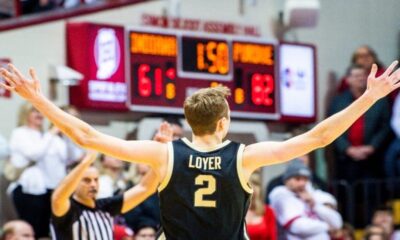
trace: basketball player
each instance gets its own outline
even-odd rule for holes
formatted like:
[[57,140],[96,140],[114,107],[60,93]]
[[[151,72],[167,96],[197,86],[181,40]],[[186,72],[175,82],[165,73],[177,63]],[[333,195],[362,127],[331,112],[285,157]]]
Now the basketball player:
[[223,87],[201,89],[185,100],[184,111],[186,119],[193,131],[192,142],[184,138],[166,144],[153,141],[126,141],[101,133],[86,123],[62,111],[42,94],[35,70],[30,69],[30,78],[26,78],[13,65],[9,65],[9,69],[0,69],[0,76],[4,77],[8,85],[2,84],[3,87],[18,94],[30,102],[63,132],[84,148],[92,149],[117,158],[133,162],[148,164],[154,169],[160,180],[159,192],[162,224],[166,239],[232,240],[247,239],[244,220],[252,190],[248,183],[251,173],[260,167],[284,162],[325,146],[332,142],[377,101],[400,86],[400,70],[393,72],[398,61],[394,61],[381,77],[376,77],[377,66],[373,65],[368,80],[368,87],[364,94],[345,109],[323,121],[307,132],[282,142],[261,142],[247,146],[224,139],[228,131],[230,123],[230,111],[226,98],[229,94],[228,89]]

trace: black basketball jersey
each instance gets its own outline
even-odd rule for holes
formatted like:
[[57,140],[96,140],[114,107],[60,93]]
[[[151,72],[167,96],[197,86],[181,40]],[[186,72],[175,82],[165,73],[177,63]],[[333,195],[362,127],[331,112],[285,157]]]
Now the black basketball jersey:
[[206,152],[197,149],[188,139],[184,138],[169,143],[169,152],[168,173],[159,188],[161,215],[161,221],[164,235],[160,239],[164,237],[168,240],[243,240],[248,239],[244,219],[247,211],[252,190],[245,181],[242,172],[242,154],[245,146],[238,143],[227,141]]

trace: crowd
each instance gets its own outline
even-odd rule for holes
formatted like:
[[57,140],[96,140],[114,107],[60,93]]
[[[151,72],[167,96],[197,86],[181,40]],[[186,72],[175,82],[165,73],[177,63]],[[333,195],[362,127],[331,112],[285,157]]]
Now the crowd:
[[[18,127],[12,131],[9,143],[4,138],[0,136],[0,157],[2,165],[2,185],[7,186],[7,190],[0,199],[9,200],[1,203],[1,222],[5,223],[2,230],[3,237],[0,239],[18,239],[19,234],[25,234],[27,239],[34,237],[46,239],[50,236],[55,237],[55,229],[64,227],[66,223],[65,217],[60,218],[56,215],[65,215],[59,213],[68,200],[73,198],[71,211],[88,207],[88,201],[93,195],[102,201],[96,203],[98,209],[107,209],[114,204],[118,205],[118,196],[124,195],[123,203],[128,205],[127,210],[110,212],[115,217],[113,226],[110,231],[114,235],[109,239],[155,239],[156,233],[160,226],[160,213],[156,191],[156,185],[148,183],[150,167],[143,164],[129,164],[106,155],[102,155],[94,162],[95,158],[85,160],[85,151],[75,145],[71,140],[60,133],[56,127],[52,126],[45,130],[43,126],[44,118],[31,104],[27,103],[20,107]],[[171,135],[166,139],[170,141],[184,136],[181,122],[174,118],[168,118],[171,128]],[[154,136],[154,140],[162,142],[166,140],[161,128]],[[79,113],[74,107],[67,106],[62,109],[79,118]],[[128,139],[136,139],[136,131],[127,135]],[[80,174],[86,174],[80,177],[73,169],[83,168]],[[68,186],[73,185],[71,181],[79,179],[72,191]],[[145,200],[141,203],[137,204],[140,199]],[[138,194],[145,194],[138,198]],[[111,207],[115,210],[120,207]],[[85,165],[85,161],[90,163]]]
[[[138,164],[129,164],[103,154],[96,159],[94,153],[87,153],[75,145],[54,126],[44,129],[43,116],[29,104],[24,104],[19,111],[18,127],[14,129],[8,142],[0,134],[0,168],[2,172],[0,221],[3,225],[0,239],[27,239],[55,237],[65,224],[76,223],[81,228],[86,228],[93,236],[103,231],[112,239],[156,239],[157,232],[160,228],[160,213],[158,195],[154,184],[156,177],[148,165]],[[253,174],[250,181],[254,191],[246,218],[247,230],[251,240],[271,239],[321,239],[346,240],[355,239],[354,227],[349,224],[343,216],[340,206],[347,204],[346,200],[329,192],[329,186],[312,171],[312,158],[310,154],[291,161],[283,173],[269,182],[265,190],[261,183],[261,172]],[[377,102],[366,114],[361,117],[340,137],[332,145],[334,152],[334,172],[331,180],[343,181],[350,185],[363,180],[393,178],[400,177],[400,96],[392,95]],[[328,109],[328,115],[332,115],[346,107],[365,91],[367,82],[367,75],[373,62],[377,62],[383,68],[375,52],[367,46],[362,46],[355,51],[345,77],[339,82],[337,92]],[[377,203],[370,206],[374,212],[368,218],[369,225],[364,227],[363,239],[386,240],[400,239],[400,232],[396,230],[392,209],[386,204]],[[163,132],[165,125],[161,125],[159,130],[154,134],[153,140],[164,142],[183,137],[182,124],[175,118],[165,119],[171,126],[168,133]],[[67,106],[62,109],[78,117],[80,112],[71,106]],[[364,204],[363,199],[359,198],[355,187],[357,204]],[[128,134],[127,139],[136,139],[135,132]],[[356,228],[361,228],[355,221]]]

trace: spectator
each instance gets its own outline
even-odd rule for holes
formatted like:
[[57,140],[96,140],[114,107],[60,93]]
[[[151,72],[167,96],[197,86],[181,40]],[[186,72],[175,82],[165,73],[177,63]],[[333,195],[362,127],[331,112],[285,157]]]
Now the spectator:
[[394,225],[393,212],[391,208],[389,207],[384,206],[377,208],[374,213],[371,221],[374,226],[378,226],[382,228],[386,236],[390,236],[389,237],[390,240],[400,240],[400,232],[399,230],[395,230]]
[[[359,179],[377,178],[383,175],[382,163],[380,160],[390,133],[389,121],[390,119],[390,107],[388,99],[384,98],[380,100],[363,115],[343,134],[333,143],[335,155],[336,167],[336,178],[346,180],[351,183]],[[350,88],[334,98],[329,108],[329,115],[333,115],[348,106],[364,92],[367,86],[367,73],[363,67],[359,65],[353,65],[349,70],[347,80]]]
[[370,225],[369,227],[368,225],[364,233],[364,240],[389,240],[386,234],[385,233],[384,229],[380,226],[374,225]]
[[102,154],[100,157],[101,167],[100,169],[99,186],[98,198],[112,197],[112,196],[123,193],[127,186],[123,174],[124,163],[121,161],[112,157],[108,156]]
[[[329,235],[330,233],[331,240],[355,240],[354,237],[354,230],[352,226],[348,224],[343,224],[342,228],[332,229],[330,230]],[[313,192],[313,196],[316,202],[318,202],[331,209],[335,211],[337,211],[337,202],[334,196],[327,192],[322,191],[317,189]]]
[[[268,197],[271,192],[275,187],[284,185],[283,177],[283,173],[274,178],[270,180],[270,181],[267,186],[266,191],[265,199],[265,203],[268,203]],[[324,190],[324,191],[327,189],[326,184],[322,179],[313,172],[312,171],[311,182],[314,188]],[[309,169],[310,165],[310,156],[311,155],[307,154],[296,159],[303,162]]]
[[20,220],[15,220],[8,222],[4,225],[2,229],[1,240],[33,240],[35,239],[35,235],[32,226],[28,223],[24,221]]
[[[364,68],[366,72],[369,72],[373,63],[376,63],[378,67],[377,76],[380,76],[384,71],[385,70],[383,65],[381,61],[379,60],[377,55],[375,51],[370,47],[366,45],[363,45],[356,49],[351,58],[351,62],[350,65],[358,65],[363,68]],[[348,76],[343,77],[340,82],[338,88],[339,92],[343,92],[349,88],[349,85],[347,79]]]
[[[54,187],[57,182],[53,182],[58,176],[59,171],[63,171],[62,167],[59,169],[59,151],[63,152],[62,142],[57,136],[58,130],[54,127],[46,133],[42,132],[43,117],[31,104],[27,103],[20,108],[18,127],[12,131],[10,142],[10,147],[11,153],[10,162],[12,167],[8,173],[8,178],[16,180],[9,186],[9,192],[12,192],[13,201],[19,217],[31,224],[37,237],[47,237],[49,233],[50,201],[50,196],[51,192],[49,188]],[[56,160],[51,158],[56,156]],[[48,163],[54,167],[49,167]]]
[[51,206],[52,210],[52,231],[54,239],[68,240],[87,239],[98,239],[109,240],[113,239],[113,234],[112,217],[127,212],[145,199],[156,190],[158,179],[154,172],[149,172],[138,185],[128,190],[122,195],[96,200],[96,196],[98,191],[98,173],[97,169],[91,166],[95,159],[96,155],[92,151],[70,172],[53,193]]
[[250,182],[254,191],[251,200],[250,207],[246,215],[246,225],[248,233],[250,240],[277,240],[277,229],[275,215],[272,209],[267,205],[263,203],[261,191],[261,180],[259,174],[253,174],[250,179]]
[[145,221],[144,220],[135,230],[135,240],[155,240],[156,238],[157,227],[153,223]]
[[307,239],[314,239],[319,240],[330,239],[328,232],[331,230],[336,230],[342,228],[342,220],[340,214],[336,211],[320,202],[320,198],[316,197],[309,181],[311,176],[311,172],[301,161],[293,160],[288,166],[283,176],[285,185],[277,187],[270,193],[270,203],[276,214],[278,222],[285,230],[288,240]]

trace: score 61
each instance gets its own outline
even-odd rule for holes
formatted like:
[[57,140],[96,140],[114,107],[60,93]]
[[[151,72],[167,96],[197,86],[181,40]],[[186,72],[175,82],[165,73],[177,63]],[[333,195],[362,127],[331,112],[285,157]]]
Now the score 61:
[[137,84],[136,88],[137,90],[137,94],[141,97],[148,98],[159,97],[164,98],[171,100],[175,98],[176,94],[176,88],[174,82],[176,78],[176,72],[175,68],[171,67],[164,70],[160,67],[147,64],[134,64],[133,74],[135,79],[137,76]]

